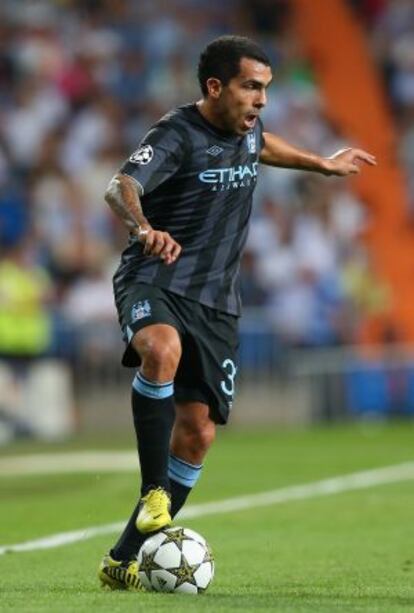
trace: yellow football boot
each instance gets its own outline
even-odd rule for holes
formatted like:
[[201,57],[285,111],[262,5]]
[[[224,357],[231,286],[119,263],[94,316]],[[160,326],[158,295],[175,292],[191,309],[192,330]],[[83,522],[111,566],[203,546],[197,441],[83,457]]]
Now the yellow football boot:
[[125,561],[116,561],[108,554],[104,556],[98,570],[98,575],[103,587],[107,587],[113,590],[145,591],[141,583],[138,573],[139,568],[137,560]]
[[136,522],[137,529],[142,533],[148,533],[157,531],[172,524],[172,519],[170,513],[171,503],[169,494],[163,488],[159,487],[149,491],[145,496],[141,498],[139,510]]

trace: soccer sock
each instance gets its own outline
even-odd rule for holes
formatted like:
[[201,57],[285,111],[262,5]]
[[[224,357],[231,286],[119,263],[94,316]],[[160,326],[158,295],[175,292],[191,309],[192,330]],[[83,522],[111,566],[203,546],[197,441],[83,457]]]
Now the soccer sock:
[[[173,382],[161,384],[148,381],[139,371],[133,381],[132,392],[132,409],[140,462],[142,479],[141,494],[145,494],[148,489],[160,486],[169,491],[170,485],[168,474],[170,436],[175,416],[175,410],[173,400]],[[135,523],[138,513],[139,501],[118,541],[110,553],[113,558],[119,560],[128,560],[133,558],[138,552],[147,535],[142,535],[137,529]]]
[[188,496],[194,486],[200,477],[202,469],[202,465],[193,465],[171,454],[170,453],[168,468],[168,475],[170,479],[171,501],[171,516],[174,517],[185,503]]
[[141,534],[137,529],[135,524],[138,513],[139,503],[138,503],[135,508],[123,532],[114,547],[109,551],[112,558],[119,561],[124,560],[132,560],[136,557],[140,548],[148,535]]
[[[174,517],[183,506],[189,494],[201,475],[202,465],[193,465],[170,454],[168,465],[168,474],[170,478],[171,504],[171,516]],[[135,524],[138,513],[139,502],[134,510],[128,523],[114,548],[110,552],[112,557],[117,560],[129,560],[134,558],[137,554],[144,541],[148,538],[148,534],[143,535],[137,529]]]
[[132,405],[134,424],[137,438],[138,452],[140,461],[142,481],[141,494],[145,494],[151,487],[162,487],[166,490],[170,490],[168,474],[169,447],[171,432],[175,417],[175,409],[173,399],[173,382],[160,384],[148,381],[139,371],[133,381],[132,398]]

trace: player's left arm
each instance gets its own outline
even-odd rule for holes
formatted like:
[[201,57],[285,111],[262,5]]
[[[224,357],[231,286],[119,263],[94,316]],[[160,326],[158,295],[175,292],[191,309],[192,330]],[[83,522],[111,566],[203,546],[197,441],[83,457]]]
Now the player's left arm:
[[360,173],[360,164],[365,163],[372,166],[376,165],[376,158],[371,154],[359,148],[346,148],[338,151],[329,157],[322,157],[312,152],[293,146],[281,138],[268,132],[263,132],[263,138],[264,144],[259,156],[259,161],[266,165],[317,172],[329,176],[333,175],[338,176],[345,176]]

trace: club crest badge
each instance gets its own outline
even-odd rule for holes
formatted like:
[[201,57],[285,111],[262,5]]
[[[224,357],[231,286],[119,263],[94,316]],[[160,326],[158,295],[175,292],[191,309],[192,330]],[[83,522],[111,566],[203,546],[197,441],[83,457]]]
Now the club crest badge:
[[154,154],[152,146],[148,144],[143,145],[130,156],[129,161],[136,164],[141,165],[145,165],[151,162],[153,158],[153,154]]
[[256,147],[256,137],[254,133],[248,133],[246,139],[247,137],[247,146],[249,153],[253,154],[256,153],[257,148]]
[[145,301],[140,301],[133,305],[131,311],[131,318],[133,323],[143,318],[151,316],[151,306],[148,300],[143,300]]

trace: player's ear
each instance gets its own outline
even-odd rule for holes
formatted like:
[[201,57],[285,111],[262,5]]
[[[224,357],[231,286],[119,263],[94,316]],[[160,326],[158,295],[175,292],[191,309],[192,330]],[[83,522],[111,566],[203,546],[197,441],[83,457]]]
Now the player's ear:
[[216,78],[212,77],[208,79],[207,78],[206,84],[209,96],[217,100],[220,96],[222,91],[222,84],[220,80]]

